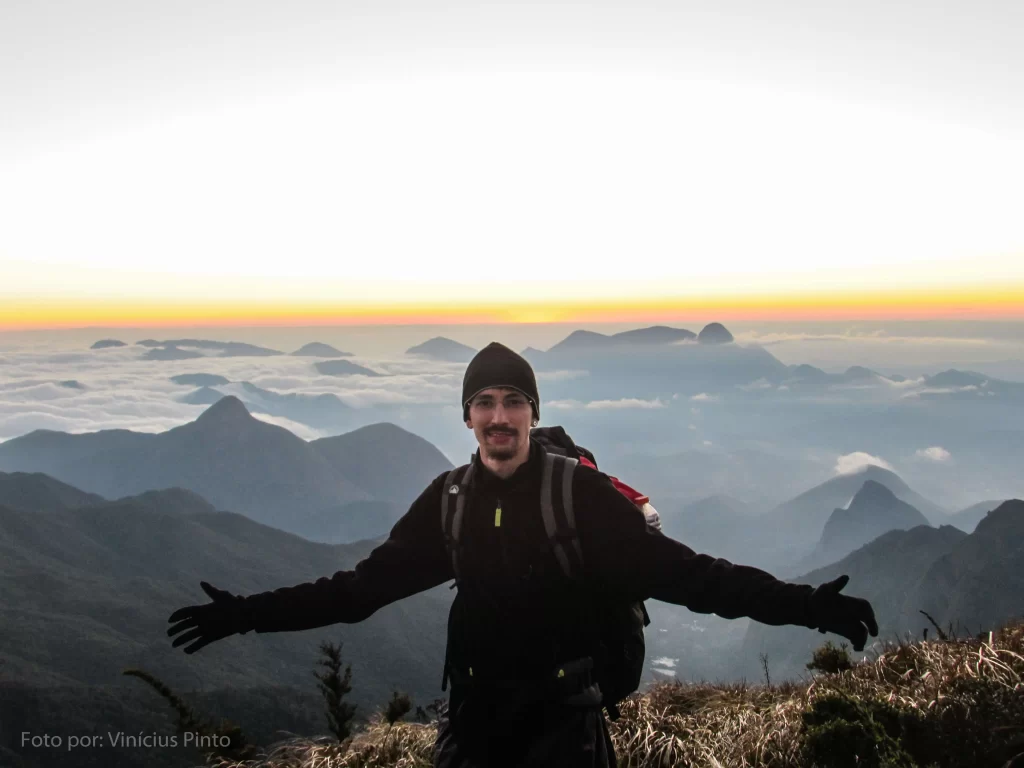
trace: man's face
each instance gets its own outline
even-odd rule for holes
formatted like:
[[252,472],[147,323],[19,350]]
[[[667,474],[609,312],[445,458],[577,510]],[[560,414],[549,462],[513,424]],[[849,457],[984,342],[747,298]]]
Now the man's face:
[[528,442],[533,416],[532,407],[527,397],[517,390],[509,388],[489,388],[475,395],[469,404],[467,426],[473,430],[480,447],[482,456],[501,461],[514,459]]

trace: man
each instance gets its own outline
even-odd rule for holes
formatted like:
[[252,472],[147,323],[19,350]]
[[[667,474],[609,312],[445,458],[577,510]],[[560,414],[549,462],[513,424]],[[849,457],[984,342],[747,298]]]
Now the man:
[[658,532],[601,472],[579,465],[570,477],[583,579],[569,579],[556,557],[539,510],[546,451],[529,433],[539,420],[540,401],[534,373],[525,358],[494,342],[476,355],[465,372],[462,397],[464,421],[478,442],[456,546],[446,529],[445,494],[461,492],[445,472],[436,478],[392,529],[389,538],[351,571],[341,571],[313,582],[242,598],[202,583],[214,602],[180,609],[170,616],[172,643],[190,653],[233,633],[291,631],[363,620],[385,605],[456,578],[458,591],[451,610],[444,678],[452,683],[447,714],[440,720],[434,760],[437,768],[481,768],[485,766],[615,766],[615,756],[602,710],[594,624],[602,601],[657,599],[728,618],[747,616],[770,625],[796,624],[844,635],[858,651],[878,631],[871,606],[864,600],[838,594],[846,578],[816,588],[782,582],[762,571],[700,554]]

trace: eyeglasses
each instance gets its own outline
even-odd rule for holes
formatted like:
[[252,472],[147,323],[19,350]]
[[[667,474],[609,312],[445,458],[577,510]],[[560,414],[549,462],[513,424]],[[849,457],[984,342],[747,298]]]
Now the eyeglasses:
[[[505,397],[502,401],[503,408],[507,411],[519,411],[530,407],[529,400],[522,396],[513,394]],[[481,396],[472,401],[470,405],[471,409],[479,411],[488,411],[493,410],[496,406],[496,399],[490,396]]]

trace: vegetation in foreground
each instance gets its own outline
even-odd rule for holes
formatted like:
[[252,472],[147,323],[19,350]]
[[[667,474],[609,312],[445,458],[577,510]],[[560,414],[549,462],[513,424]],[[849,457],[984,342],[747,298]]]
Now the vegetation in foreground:
[[[1024,621],[978,638],[888,644],[874,658],[841,671],[816,675],[810,682],[757,685],[741,685],[662,683],[622,703],[622,719],[610,725],[621,767],[684,766],[723,768],[1024,768]],[[341,742],[336,739],[297,739],[281,742],[263,754],[244,760],[210,756],[210,768],[418,768],[431,765],[435,725],[401,722],[381,711],[362,730]]]

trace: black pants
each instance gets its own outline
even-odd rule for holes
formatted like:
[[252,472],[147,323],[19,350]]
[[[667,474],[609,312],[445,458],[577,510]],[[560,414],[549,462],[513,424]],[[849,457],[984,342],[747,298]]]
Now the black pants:
[[448,712],[440,718],[434,756],[434,768],[533,768],[547,766],[554,768],[615,768],[616,762],[613,746],[603,712],[599,706],[580,707],[557,703],[540,704],[528,707],[510,706],[505,702],[480,695],[461,695],[453,689]]

